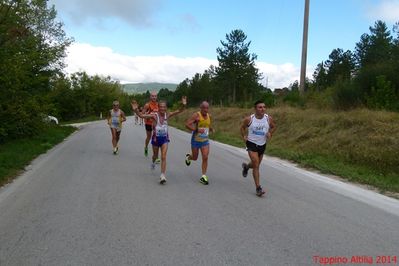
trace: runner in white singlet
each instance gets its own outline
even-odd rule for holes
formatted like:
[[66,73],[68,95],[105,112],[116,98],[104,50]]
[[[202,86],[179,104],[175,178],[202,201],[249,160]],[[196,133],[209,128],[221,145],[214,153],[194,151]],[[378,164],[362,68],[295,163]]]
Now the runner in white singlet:
[[265,193],[260,184],[259,177],[259,167],[263,157],[266,147],[267,142],[270,141],[273,134],[276,129],[276,126],[271,116],[267,115],[265,112],[266,108],[264,102],[260,101],[256,101],[254,105],[255,113],[245,118],[242,123],[240,130],[241,131],[241,135],[246,145],[247,151],[251,162],[242,164],[242,173],[244,177],[246,177],[250,168],[254,169],[253,170],[253,175],[254,181],[256,188],[256,195],[261,196]]

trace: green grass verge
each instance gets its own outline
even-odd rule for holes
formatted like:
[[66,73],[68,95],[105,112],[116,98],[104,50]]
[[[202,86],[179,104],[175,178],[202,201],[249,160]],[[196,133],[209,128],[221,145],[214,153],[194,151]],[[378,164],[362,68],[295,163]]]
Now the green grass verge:
[[[399,187],[398,176],[393,173],[391,174],[382,174],[366,166],[349,164],[339,159],[332,156],[316,154],[308,152],[306,153],[299,153],[292,150],[281,149],[272,144],[270,144],[267,149],[267,155],[274,156],[292,161],[297,163],[304,168],[312,169],[316,169],[322,173],[327,174],[332,174],[346,179],[350,181],[370,185],[376,187],[382,192],[388,191],[399,192]],[[216,133],[211,138],[217,141],[237,147],[243,148],[244,144],[241,138],[227,133]]]
[[373,186],[377,188],[382,192],[388,191],[395,192],[399,192],[399,188],[398,175],[394,173],[386,173],[384,174],[368,166],[356,164],[351,164],[339,158],[329,155],[324,155],[308,152],[298,152],[291,150],[284,150],[279,148],[274,145],[269,145],[267,153],[270,155],[290,160],[295,162],[305,168],[317,169],[322,173],[335,175],[343,178],[349,181]]
[[76,128],[65,126],[60,127],[58,126],[50,126],[45,128],[42,133],[34,137],[10,141],[0,145],[0,186],[11,181],[16,176],[35,158],[40,154],[44,153],[55,145],[59,143],[76,130]]

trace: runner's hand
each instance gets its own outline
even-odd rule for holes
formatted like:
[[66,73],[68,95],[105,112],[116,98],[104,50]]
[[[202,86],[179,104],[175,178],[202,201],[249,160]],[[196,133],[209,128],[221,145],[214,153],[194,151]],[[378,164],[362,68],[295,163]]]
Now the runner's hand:
[[138,108],[138,103],[134,100],[132,100],[131,105],[132,108],[135,112]]

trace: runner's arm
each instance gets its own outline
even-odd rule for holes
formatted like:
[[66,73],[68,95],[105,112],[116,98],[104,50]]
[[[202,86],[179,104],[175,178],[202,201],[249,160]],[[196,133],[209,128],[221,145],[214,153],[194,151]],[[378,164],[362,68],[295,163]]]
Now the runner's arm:
[[126,121],[126,117],[124,112],[122,110],[121,112],[122,122],[125,122]]
[[[212,126],[213,124],[213,122],[211,122],[211,124],[209,130],[211,133],[215,133],[216,131],[214,127]],[[211,116],[208,112],[208,114],[211,119]],[[212,121],[214,120],[210,120]]]
[[145,114],[138,112],[137,108],[136,110],[133,111],[141,118],[148,119],[153,119],[155,120],[156,118],[154,114]]
[[111,113],[109,110],[108,112],[106,120],[107,118],[107,124],[110,125],[111,125]]
[[185,109],[185,107],[181,108],[183,109],[179,109],[175,111],[169,113],[168,118],[169,116],[169,118],[174,116],[184,111]]
[[145,105],[143,109],[143,112],[139,112],[138,107],[138,106],[137,102],[133,100],[131,103],[132,108],[135,114],[137,114],[140,118],[149,119],[156,119],[154,114],[146,114],[146,108],[148,108],[148,104]]
[[267,139],[271,139],[273,134],[276,129],[276,125],[272,117],[270,115],[269,117],[269,131],[267,135]]
[[245,143],[247,140],[247,131],[248,125],[250,121],[250,117],[245,117],[243,120],[240,128],[241,136]]
[[194,113],[186,122],[185,124],[186,128],[190,130],[191,131],[196,131],[197,128],[194,126],[193,125],[197,120],[198,122],[198,113]]
[[142,112],[140,112],[144,114],[147,113],[149,109],[149,105],[147,102],[142,109]]
[[182,98],[182,109],[181,106],[178,110],[171,112],[170,112],[168,116],[169,118],[182,112],[185,110],[187,102],[187,98],[188,97],[184,96]]

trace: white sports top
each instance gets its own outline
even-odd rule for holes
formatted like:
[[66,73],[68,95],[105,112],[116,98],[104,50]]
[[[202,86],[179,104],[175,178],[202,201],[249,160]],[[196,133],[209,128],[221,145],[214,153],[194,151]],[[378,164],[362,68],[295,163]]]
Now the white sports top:
[[259,119],[256,118],[254,114],[252,114],[250,118],[250,122],[248,126],[248,135],[247,140],[255,144],[261,146],[265,144],[267,140],[267,134],[269,131],[269,118],[267,114],[265,114],[263,118]]
[[118,111],[115,112],[112,108],[110,111],[111,117],[111,125],[110,123],[111,128],[117,128],[117,129],[121,128],[121,112],[120,108]]
[[155,135],[158,137],[167,137],[168,135],[168,126],[167,117],[166,113],[164,114],[163,123],[161,123],[160,118],[158,114],[159,113],[155,113],[157,118],[157,122],[155,128]]

